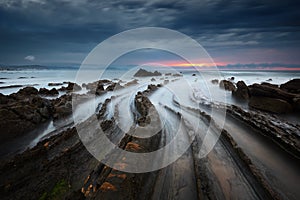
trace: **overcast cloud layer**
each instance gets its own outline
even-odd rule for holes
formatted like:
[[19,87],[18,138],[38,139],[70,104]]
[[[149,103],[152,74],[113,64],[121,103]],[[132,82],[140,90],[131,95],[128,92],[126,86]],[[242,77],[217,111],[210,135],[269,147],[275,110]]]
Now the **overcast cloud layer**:
[[[243,0],[239,1],[235,0],[150,0],[114,0],[104,1],[82,0],[5,0],[0,2],[0,64],[26,64],[31,63],[52,65],[59,64],[80,64],[87,54],[91,50],[100,42],[113,35],[126,30],[134,28],[154,26],[169,28],[182,32],[195,39],[204,46],[217,63],[271,63],[300,64],[299,54],[300,50],[300,2],[293,0]],[[29,54],[33,59],[25,59]]]

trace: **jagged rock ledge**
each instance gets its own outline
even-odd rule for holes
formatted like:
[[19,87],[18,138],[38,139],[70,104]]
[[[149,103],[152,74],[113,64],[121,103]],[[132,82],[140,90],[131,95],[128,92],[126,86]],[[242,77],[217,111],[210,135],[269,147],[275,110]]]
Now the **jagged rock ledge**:
[[158,71],[152,72],[147,71],[143,69],[139,69],[134,75],[134,77],[143,77],[156,76],[160,76],[163,75],[159,72]]

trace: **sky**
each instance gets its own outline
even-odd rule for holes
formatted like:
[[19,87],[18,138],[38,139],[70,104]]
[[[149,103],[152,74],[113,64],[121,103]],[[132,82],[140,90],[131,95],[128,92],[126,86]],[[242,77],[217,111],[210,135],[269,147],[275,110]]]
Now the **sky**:
[[[114,35],[127,30],[143,27],[160,27],[175,30],[187,35],[202,45],[217,65],[235,68],[241,67],[256,68],[300,68],[300,1],[294,0],[182,0],[111,0],[105,1],[85,0],[0,0],[0,64],[13,65],[31,64],[48,65],[80,65],[88,54],[92,50],[101,42]],[[156,55],[157,62],[169,63],[167,59],[161,55]],[[136,57],[141,63],[148,55]]]

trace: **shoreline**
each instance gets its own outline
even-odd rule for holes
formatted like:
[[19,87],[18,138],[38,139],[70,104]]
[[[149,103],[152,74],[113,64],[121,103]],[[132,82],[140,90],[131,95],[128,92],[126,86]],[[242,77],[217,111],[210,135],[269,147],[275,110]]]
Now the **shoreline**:
[[[210,154],[206,161],[197,159],[196,153],[200,143],[200,138],[194,141],[189,151],[176,162],[165,168],[149,173],[136,174],[117,171],[95,160],[87,151],[78,137],[74,124],[67,122],[72,114],[72,95],[76,99],[75,104],[80,112],[89,107],[81,107],[96,94],[98,107],[96,115],[101,127],[111,140],[125,150],[135,152],[149,152],[161,147],[170,139],[161,132],[147,139],[140,139],[120,130],[120,124],[132,122],[132,126],[146,126],[155,118],[149,118],[149,110],[153,109],[159,119],[169,121],[174,124],[181,118],[192,119],[200,114],[203,118],[203,126],[216,119],[210,117],[209,107],[224,108],[240,123],[244,123],[250,126],[260,134],[265,133],[264,139],[277,147],[282,155],[289,154],[294,156],[299,162],[300,142],[300,125],[286,122],[275,115],[264,111],[253,109],[246,111],[237,105],[227,105],[217,104],[196,98],[195,106],[200,103],[202,111],[191,108],[180,110],[177,106],[178,102],[171,99],[168,105],[159,102],[160,98],[154,98],[152,94],[157,94],[164,86],[173,87],[180,83],[182,77],[172,76],[160,80],[163,75],[153,76],[149,75],[148,79],[152,78],[156,81],[149,81],[145,87],[139,87],[142,77],[121,83],[109,80],[104,80],[82,85],[69,82],[65,84],[56,83],[59,88],[52,91],[48,89],[38,90],[32,87],[26,87],[11,95],[1,95],[2,113],[14,110],[11,114],[2,115],[4,120],[11,117],[16,124],[23,123],[22,134],[17,126],[13,128],[9,123],[4,123],[6,131],[11,128],[9,133],[1,131],[1,141],[22,138],[21,136],[35,130],[43,123],[52,121],[54,130],[39,138],[36,145],[19,154],[3,158],[0,167],[2,173],[0,177],[0,192],[8,198],[19,198],[29,197],[27,191],[36,188],[31,197],[40,198],[45,195],[48,199],[58,184],[64,185],[58,197],[86,199],[84,198],[103,198],[113,196],[117,198],[123,197],[138,198],[164,197],[165,194],[161,193],[154,195],[155,188],[165,188],[169,195],[175,198],[177,194],[171,191],[179,189],[178,185],[170,183],[163,184],[157,175],[164,176],[166,180],[173,179],[172,172],[177,174],[183,179],[178,181],[186,181],[191,187],[184,187],[181,195],[189,194],[193,200],[197,196],[218,198],[226,196],[233,198],[246,193],[251,196],[261,198],[267,194],[276,199],[294,199],[280,188],[277,182],[268,177],[257,162],[258,157],[241,144],[240,136],[233,134],[231,129],[222,131],[223,139],[217,144],[217,148]],[[267,89],[265,95],[269,95],[268,90],[273,95],[275,90],[280,97],[288,101],[298,96],[286,95],[291,91],[282,92],[280,88],[275,88],[270,85],[248,86],[232,80],[224,80],[220,86],[220,91],[225,89],[233,91],[234,96],[247,102],[251,101],[251,97],[257,94],[256,89]],[[130,108],[121,107],[127,91],[136,91]],[[224,154],[234,160],[222,160],[236,170],[237,175],[233,176],[226,164],[220,164],[219,160]],[[226,176],[231,184],[241,183],[241,187],[231,194],[228,190],[228,183],[223,181]],[[128,109],[131,114],[128,121],[122,122],[123,118],[119,118],[124,111],[119,109]],[[117,156],[115,161],[120,168],[127,162]],[[81,126],[87,126],[93,118],[89,117],[81,122]],[[198,192],[194,193],[187,192],[195,183]],[[214,165],[225,171],[222,175],[215,171]],[[299,193],[290,186],[290,192],[297,197]],[[169,118],[163,118],[162,110],[169,113]],[[192,171],[183,168],[182,162],[191,167]],[[236,128],[242,131],[248,131],[236,123]],[[88,92],[84,94],[78,94],[78,92],[85,88]],[[210,183],[215,180],[219,180],[217,186]],[[171,132],[171,130],[163,128],[164,132]],[[246,185],[253,184],[252,190]],[[276,179],[281,176],[281,174],[275,174]],[[191,176],[183,176],[188,173],[192,173]],[[55,98],[48,99],[49,94]],[[187,138],[195,137],[187,134]],[[290,166],[298,166],[295,162]],[[42,181],[41,177],[49,177]],[[64,92],[61,96],[57,91]],[[290,171],[291,175],[298,172]],[[195,176],[197,180],[190,179]],[[187,105],[181,105],[183,109]],[[27,176],[26,180],[21,178]],[[21,122],[16,122],[17,118]],[[5,138],[5,134],[10,136]],[[30,118],[24,116],[33,116]]]

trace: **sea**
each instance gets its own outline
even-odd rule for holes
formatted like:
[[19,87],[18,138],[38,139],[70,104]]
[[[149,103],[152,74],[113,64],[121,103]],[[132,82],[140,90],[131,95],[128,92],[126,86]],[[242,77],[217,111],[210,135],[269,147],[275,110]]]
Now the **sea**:
[[[87,70],[85,73],[85,81],[77,77],[81,73],[78,68],[73,68],[69,69],[56,67],[49,67],[46,69],[31,69],[27,67],[19,67],[15,70],[11,69],[7,70],[0,69],[0,93],[7,95],[16,92],[23,87],[28,86],[32,86],[38,89],[41,88],[46,88],[50,89],[54,87],[48,87],[48,83],[76,82],[80,84],[84,82],[93,82],[97,79],[123,80],[124,81],[132,79],[133,75],[132,70],[128,70],[128,67],[122,67],[104,70]],[[222,71],[197,71],[189,69],[171,69],[162,68],[164,69],[155,68],[155,70],[166,73],[170,72],[175,73],[180,73],[189,80],[191,75],[195,74],[201,83],[211,81],[208,79],[229,79],[233,77],[235,82],[242,80],[248,85],[256,83],[268,82],[274,84],[282,84],[294,78],[300,78],[300,71],[264,71],[260,70],[256,71],[228,71],[230,70]],[[100,74],[95,79],[95,73]],[[60,88],[62,86],[53,86],[56,88]]]
[[[141,91],[147,88],[148,84],[155,84],[162,83],[166,80],[171,80],[180,79],[186,81],[186,85],[196,89],[193,93],[204,99],[211,101],[237,105],[246,110],[248,109],[247,103],[238,101],[232,97],[231,92],[220,89],[218,85],[212,84],[211,80],[216,79],[220,80],[224,79],[226,80],[230,79],[236,82],[242,80],[248,85],[256,83],[268,82],[274,84],[281,84],[296,78],[300,78],[300,71],[294,71],[232,71],[199,71],[188,69],[181,69],[157,68],[145,69],[148,71],[152,71],[156,70],[162,73],[182,74],[179,78],[171,75],[154,77],[155,81],[151,80],[153,77],[147,77],[141,78],[133,77],[134,73],[139,69],[135,68],[121,67],[102,70],[95,70],[93,69],[85,70],[84,73],[77,68],[64,68],[52,67],[42,68],[36,67],[32,68],[24,67],[17,67],[19,68],[0,69],[0,93],[7,95],[14,93],[26,86],[32,86],[36,88],[59,88],[63,86],[48,86],[48,83],[61,83],[65,82],[64,86],[69,82],[75,82],[79,84],[92,82],[98,79],[109,79],[115,81],[119,81],[123,84],[136,78],[141,85],[137,88]],[[68,122],[64,121],[62,125],[50,121],[46,123],[40,128],[24,136],[24,137],[3,145],[0,151],[0,157],[11,151],[10,147],[17,147],[16,153],[24,150],[28,147],[32,147],[44,138],[48,137],[55,132],[58,128],[62,128],[67,124],[72,123],[73,118]],[[87,102],[75,109],[73,116],[80,118],[82,122],[95,112],[96,106],[92,106]],[[284,120],[299,124],[300,118],[300,113],[277,115]],[[97,97],[96,103],[102,102],[114,94],[108,93],[101,97]],[[176,93],[187,93],[184,91],[172,91],[176,97]],[[84,89],[78,93],[88,92]],[[129,89],[122,92],[132,92]],[[184,90],[182,86],[177,90]],[[182,82],[178,82],[179,86]],[[168,84],[164,86],[169,87]],[[62,91],[60,95],[64,94]]]

